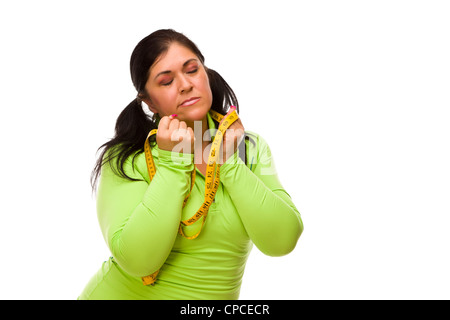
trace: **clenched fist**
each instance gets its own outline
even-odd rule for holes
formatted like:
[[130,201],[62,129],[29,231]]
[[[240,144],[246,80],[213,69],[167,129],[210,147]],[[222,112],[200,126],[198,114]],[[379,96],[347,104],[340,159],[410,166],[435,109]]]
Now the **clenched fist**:
[[[235,153],[239,145],[244,137],[244,127],[239,117],[225,132],[223,139],[223,142],[221,146],[221,150],[219,162],[223,164],[225,162]],[[223,119],[225,118],[236,109],[233,105]]]
[[188,127],[186,123],[175,118],[177,115],[173,115],[169,116],[164,116],[160,121],[158,126],[158,130],[156,139],[159,149],[175,152],[194,153],[194,133],[192,128]]

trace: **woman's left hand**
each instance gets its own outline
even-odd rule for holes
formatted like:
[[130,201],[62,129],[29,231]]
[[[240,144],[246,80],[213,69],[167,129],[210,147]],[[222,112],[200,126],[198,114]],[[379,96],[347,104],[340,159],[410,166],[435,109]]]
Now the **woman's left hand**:
[[[244,131],[245,133],[244,127],[239,117],[225,132],[220,152],[220,158],[219,160],[221,164],[225,163],[236,151],[239,145],[244,137]],[[236,109],[233,105],[225,116],[224,119],[231,113]]]

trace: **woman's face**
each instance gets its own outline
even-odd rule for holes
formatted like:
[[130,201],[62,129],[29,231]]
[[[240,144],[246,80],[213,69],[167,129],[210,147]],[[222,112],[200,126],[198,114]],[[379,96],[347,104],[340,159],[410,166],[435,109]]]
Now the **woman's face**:
[[211,107],[212,101],[212,94],[205,67],[193,52],[178,43],[174,42],[170,46],[167,52],[159,57],[151,67],[145,88],[149,97],[143,99],[147,104],[153,113],[157,113],[162,117],[177,114],[179,119],[187,122],[191,124],[196,120],[203,120]]

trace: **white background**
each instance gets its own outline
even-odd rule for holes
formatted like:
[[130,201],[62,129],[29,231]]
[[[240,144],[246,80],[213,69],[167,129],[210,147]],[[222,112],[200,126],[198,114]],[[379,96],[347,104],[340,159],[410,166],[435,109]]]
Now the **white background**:
[[450,144],[450,5],[446,1],[87,1],[2,1],[0,5],[0,104],[1,108],[0,299],[76,299],[86,283],[109,255],[98,225],[89,179],[98,147],[113,135],[115,121],[120,112],[136,95],[129,74],[129,57],[138,41],[159,28],[171,28],[184,33],[198,45],[206,58],[206,65],[222,74],[238,95],[243,123],[247,129],[260,133],[272,148],[280,179],[301,212],[305,229],[296,249],[288,256],[277,258],[265,257],[254,248],[248,262],[241,291],[241,299],[450,299],[450,267]]

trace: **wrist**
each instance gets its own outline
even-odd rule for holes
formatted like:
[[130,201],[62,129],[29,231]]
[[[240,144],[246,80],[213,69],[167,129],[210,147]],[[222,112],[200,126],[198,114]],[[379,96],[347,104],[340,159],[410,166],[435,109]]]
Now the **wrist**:
[[230,177],[234,178],[236,174],[236,170],[239,170],[240,167],[245,167],[245,164],[239,156],[239,152],[235,152],[232,156],[229,157],[225,163],[221,166],[220,171],[220,177],[221,181],[225,184],[227,183]]
[[160,149],[158,151],[158,157],[160,162],[170,164],[185,166],[193,165],[194,155],[190,153],[186,153],[170,151],[166,150]]

